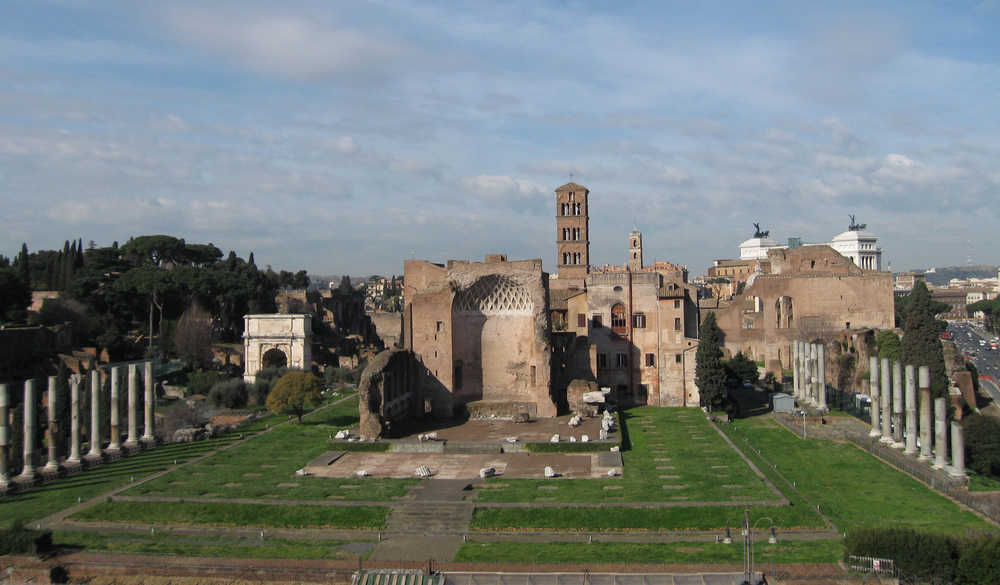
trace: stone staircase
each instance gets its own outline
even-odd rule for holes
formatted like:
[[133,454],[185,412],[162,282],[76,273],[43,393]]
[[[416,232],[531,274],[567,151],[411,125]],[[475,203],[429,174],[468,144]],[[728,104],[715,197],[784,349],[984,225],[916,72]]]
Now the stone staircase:
[[464,480],[426,479],[422,481],[410,491],[406,498],[394,503],[392,512],[388,520],[388,532],[407,534],[461,534],[467,532],[474,508],[472,491],[464,489],[472,482]]

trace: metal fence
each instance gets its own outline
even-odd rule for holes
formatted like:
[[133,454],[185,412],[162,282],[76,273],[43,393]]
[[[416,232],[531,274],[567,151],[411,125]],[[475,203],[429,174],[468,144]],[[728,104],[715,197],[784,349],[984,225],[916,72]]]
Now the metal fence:
[[874,557],[864,556],[849,555],[847,564],[849,569],[856,572],[894,577],[898,577],[898,570],[895,564],[894,560]]

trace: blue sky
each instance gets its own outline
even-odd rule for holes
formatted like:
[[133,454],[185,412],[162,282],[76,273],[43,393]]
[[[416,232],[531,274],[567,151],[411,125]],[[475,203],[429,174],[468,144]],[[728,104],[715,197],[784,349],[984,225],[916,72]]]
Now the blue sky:
[[8,0],[0,8],[0,193],[4,210],[0,252],[12,256],[24,240],[32,249],[57,248],[75,236],[103,245],[135,235],[166,233],[255,255],[258,264],[321,273],[400,273],[405,258],[477,258],[502,251],[514,258],[540,258],[555,273],[554,189],[572,177],[591,189],[591,256],[594,264],[623,262],[632,225],[643,231],[647,259],[685,263],[696,276],[716,258],[733,257],[758,221],[779,241],[793,235],[819,243],[846,229],[851,212],[880,236],[885,258],[896,269],[965,263],[1000,263],[996,235],[1000,230],[1000,39],[1000,0],[976,2],[701,3],[523,2],[56,2]]

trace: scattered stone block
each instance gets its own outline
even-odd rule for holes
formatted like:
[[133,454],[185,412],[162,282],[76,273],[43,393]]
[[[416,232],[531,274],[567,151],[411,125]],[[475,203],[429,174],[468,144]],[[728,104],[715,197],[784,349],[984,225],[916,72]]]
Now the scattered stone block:
[[484,467],[479,470],[479,476],[484,479],[487,478],[496,476],[496,469],[493,467]]
[[513,437],[507,437],[505,438],[505,442],[510,444],[514,444],[518,442],[519,438],[515,436],[511,436]]
[[363,478],[363,477],[367,477],[370,475],[368,471],[363,469],[361,470],[356,471],[355,476]]
[[570,442],[573,443],[577,442],[575,435],[570,437]]
[[416,468],[415,473],[418,477],[425,478],[431,477],[432,473],[430,469],[427,465],[421,465]]
[[344,429],[337,432],[335,436],[335,439],[342,440],[350,438],[350,434],[349,430]]
[[607,475],[610,477],[615,477],[619,475],[619,473],[617,469],[613,468],[608,470]]
[[559,474],[550,466],[546,466],[544,469],[544,476],[547,478],[552,478],[559,477]]
[[560,440],[560,435],[558,434],[554,434],[550,439],[551,444],[552,443],[558,443]]
[[590,441],[589,435],[585,434],[581,436],[581,442],[586,443]]
[[616,445],[610,448],[610,452],[616,453],[620,451],[620,447]]

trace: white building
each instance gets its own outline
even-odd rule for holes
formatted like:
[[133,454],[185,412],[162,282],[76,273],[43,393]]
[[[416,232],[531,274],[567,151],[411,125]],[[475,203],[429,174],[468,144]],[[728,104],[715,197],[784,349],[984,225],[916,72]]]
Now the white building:
[[861,269],[881,271],[882,250],[877,245],[878,237],[864,229],[850,229],[836,236],[829,245],[842,255],[852,260]]
[[768,257],[768,251],[778,249],[787,248],[786,245],[779,244],[768,237],[755,237],[745,241],[740,244],[740,260],[766,260]]

